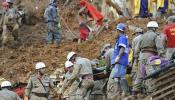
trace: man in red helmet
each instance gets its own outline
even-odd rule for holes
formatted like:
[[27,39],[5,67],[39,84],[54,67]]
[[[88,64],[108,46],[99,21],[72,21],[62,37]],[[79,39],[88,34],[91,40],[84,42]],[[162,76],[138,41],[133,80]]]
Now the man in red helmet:
[[168,21],[168,25],[164,28],[164,33],[166,37],[167,47],[166,57],[169,59],[170,59],[174,56],[172,55],[175,54],[175,16],[171,16],[169,17],[167,23]]

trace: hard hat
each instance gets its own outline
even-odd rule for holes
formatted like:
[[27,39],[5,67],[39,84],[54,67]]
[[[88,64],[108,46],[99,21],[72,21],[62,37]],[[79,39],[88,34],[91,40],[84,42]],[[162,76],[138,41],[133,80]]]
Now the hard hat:
[[73,52],[69,52],[67,56],[67,60],[70,61],[70,59],[77,53]]
[[8,81],[3,81],[1,85],[1,88],[6,87],[8,87],[12,86],[10,82]]
[[38,69],[40,69],[46,67],[44,63],[43,62],[40,62],[36,63],[36,64],[35,68]]
[[175,16],[170,16],[167,18],[167,22],[175,22]]
[[13,5],[14,1],[12,0],[6,0],[7,3],[12,3]]
[[100,55],[101,57],[104,56],[105,52],[106,54],[106,49],[108,48],[112,48],[112,45],[109,43],[106,44],[102,47],[100,51]]
[[155,21],[150,21],[149,23],[148,21],[147,28],[158,28],[159,27],[157,22]]
[[140,28],[136,28],[135,31],[135,33],[139,33],[143,32],[143,29]]
[[112,47],[113,46],[109,43],[105,44],[103,47],[104,49],[108,47]]
[[112,45],[109,43],[106,44],[102,47],[101,52],[103,52],[106,48],[110,47],[111,49]]
[[117,24],[117,25],[115,29],[116,30],[125,31],[126,27],[126,25],[122,23],[121,23]]
[[66,61],[65,63],[65,67],[68,68],[74,65],[73,64],[73,63],[69,61]]

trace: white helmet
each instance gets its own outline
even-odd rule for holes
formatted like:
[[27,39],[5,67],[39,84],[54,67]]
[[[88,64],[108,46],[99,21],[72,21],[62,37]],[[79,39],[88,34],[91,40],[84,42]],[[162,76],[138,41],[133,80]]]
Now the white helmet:
[[174,24],[175,20],[175,16],[170,16],[167,18],[167,22],[173,22]]
[[73,64],[73,63],[69,61],[66,61],[65,63],[65,67],[68,68],[74,65]]
[[40,62],[36,63],[35,67],[36,69],[40,69],[46,67],[44,63],[43,62]]
[[143,32],[143,29],[141,28],[136,28],[135,31],[135,33],[139,33]]
[[106,44],[102,47],[100,52],[102,53],[100,54],[104,53],[106,48],[112,48],[112,45],[109,43]]
[[8,87],[12,86],[10,82],[8,81],[3,81],[1,85],[1,88],[6,87]]
[[67,59],[68,61],[77,53],[73,52],[69,52],[67,56]]
[[159,27],[157,22],[155,21],[150,21],[149,23],[148,21],[147,28],[158,28]]
[[13,5],[14,1],[12,0],[6,0],[7,3],[12,3]]

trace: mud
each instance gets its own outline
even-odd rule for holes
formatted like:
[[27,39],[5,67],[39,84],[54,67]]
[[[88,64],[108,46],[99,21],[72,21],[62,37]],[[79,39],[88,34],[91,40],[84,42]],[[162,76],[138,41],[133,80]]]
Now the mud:
[[[3,50],[0,50],[0,71],[2,75],[2,77],[4,77],[9,80],[12,81],[17,82],[15,81],[27,82],[29,75],[35,72],[34,67],[36,62],[41,61],[45,62],[47,67],[47,71],[50,73],[54,72],[57,68],[64,67],[64,63],[66,60],[66,56],[69,51],[76,51],[79,56],[86,57],[90,59],[98,58],[100,49],[104,43],[110,43],[114,44],[115,42],[115,37],[116,35],[113,30],[114,30],[115,25],[120,22],[126,23],[128,25],[133,25],[139,27],[145,28],[146,25],[149,20],[150,19],[130,19],[124,18],[117,21],[111,24],[108,30],[104,30],[100,35],[93,40],[89,41],[79,44],[76,43],[78,42],[72,42],[72,37],[74,38],[78,37],[78,26],[77,14],[79,7],[77,2],[78,0],[73,1],[69,5],[65,7],[60,4],[58,5],[60,6],[59,11],[61,20],[63,41],[62,42],[60,47],[58,48],[54,47],[54,45],[50,45],[46,44],[46,40],[47,32],[46,24],[43,22],[42,17],[44,10],[44,6],[45,8],[47,4],[45,1],[47,0],[38,0],[39,3],[33,5],[28,8],[33,8],[33,10],[31,9],[32,14],[36,14],[35,16],[39,19],[36,24],[36,25],[29,26],[25,25],[21,26],[20,33],[20,35],[21,43],[14,43],[12,39],[9,43],[8,47]],[[165,21],[160,19],[159,22],[160,26],[161,31],[165,23]],[[127,34],[128,34],[130,41],[132,38],[132,31],[128,30],[127,29]],[[25,0],[20,3],[22,4],[31,3],[32,0]],[[33,7],[35,7],[38,6],[39,9],[36,12]],[[40,5],[42,1],[43,2],[45,2],[41,5]]]

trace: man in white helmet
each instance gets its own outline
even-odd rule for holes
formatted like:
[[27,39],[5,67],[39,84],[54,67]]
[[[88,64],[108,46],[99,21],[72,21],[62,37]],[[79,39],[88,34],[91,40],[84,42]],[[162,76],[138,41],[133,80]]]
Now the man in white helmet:
[[53,82],[48,75],[45,74],[45,69],[46,65],[42,62],[37,62],[35,68],[37,73],[33,75],[31,75],[30,79],[29,79],[27,87],[26,85],[25,94],[25,99],[23,100],[50,100],[49,94],[50,90],[50,88],[54,88],[54,86]]
[[11,84],[9,81],[3,81],[1,85],[1,89],[2,89],[0,92],[0,100],[22,100],[15,92],[11,91],[10,90],[12,85]]
[[67,56],[67,60],[70,61],[74,64],[74,69],[72,74],[70,78],[67,83],[68,85],[72,84],[75,80],[79,82],[78,88],[76,94],[76,100],[84,100],[88,94],[88,90],[91,90],[93,87],[94,83],[92,70],[92,66],[93,66],[90,60],[86,58],[77,57],[77,54],[74,52],[69,52]]
[[9,7],[6,11],[4,15],[3,23],[3,27],[2,40],[2,47],[5,47],[7,44],[9,34],[10,35],[12,35],[15,41],[19,43],[18,33],[19,27],[18,20],[20,17],[20,16],[16,8],[13,7],[13,5],[14,1],[12,0],[6,0],[7,4],[8,2]]
[[74,69],[74,64],[72,62],[68,61],[66,61],[65,66],[65,67],[67,71],[65,75],[64,83],[62,88],[61,93],[63,93],[63,96],[64,98],[65,90],[69,91],[68,92],[68,100],[76,100],[76,92],[78,88],[79,82],[78,81],[74,81],[72,85],[69,87],[68,86],[68,82],[71,77],[72,74]]
[[[149,21],[147,25],[148,31],[141,36],[143,37],[141,37],[139,42],[136,47],[135,54],[135,59],[138,59],[139,61],[139,65],[137,73],[137,77],[134,83],[134,88],[132,89],[136,92],[140,92],[139,93],[141,92],[141,88],[142,80],[145,76],[145,74],[140,72],[141,66],[144,66],[146,71],[146,74],[150,74],[151,69],[152,71],[151,67],[148,66],[147,62],[148,58],[154,55],[159,55],[161,56],[162,51],[159,51],[163,49],[159,47],[163,47],[158,45],[160,45],[160,44],[158,40],[158,35],[157,31],[158,27],[159,27],[157,22],[155,21]],[[147,89],[148,92],[152,92],[152,90],[150,90],[150,87],[151,83],[145,85],[149,86],[148,87],[148,91]]]

